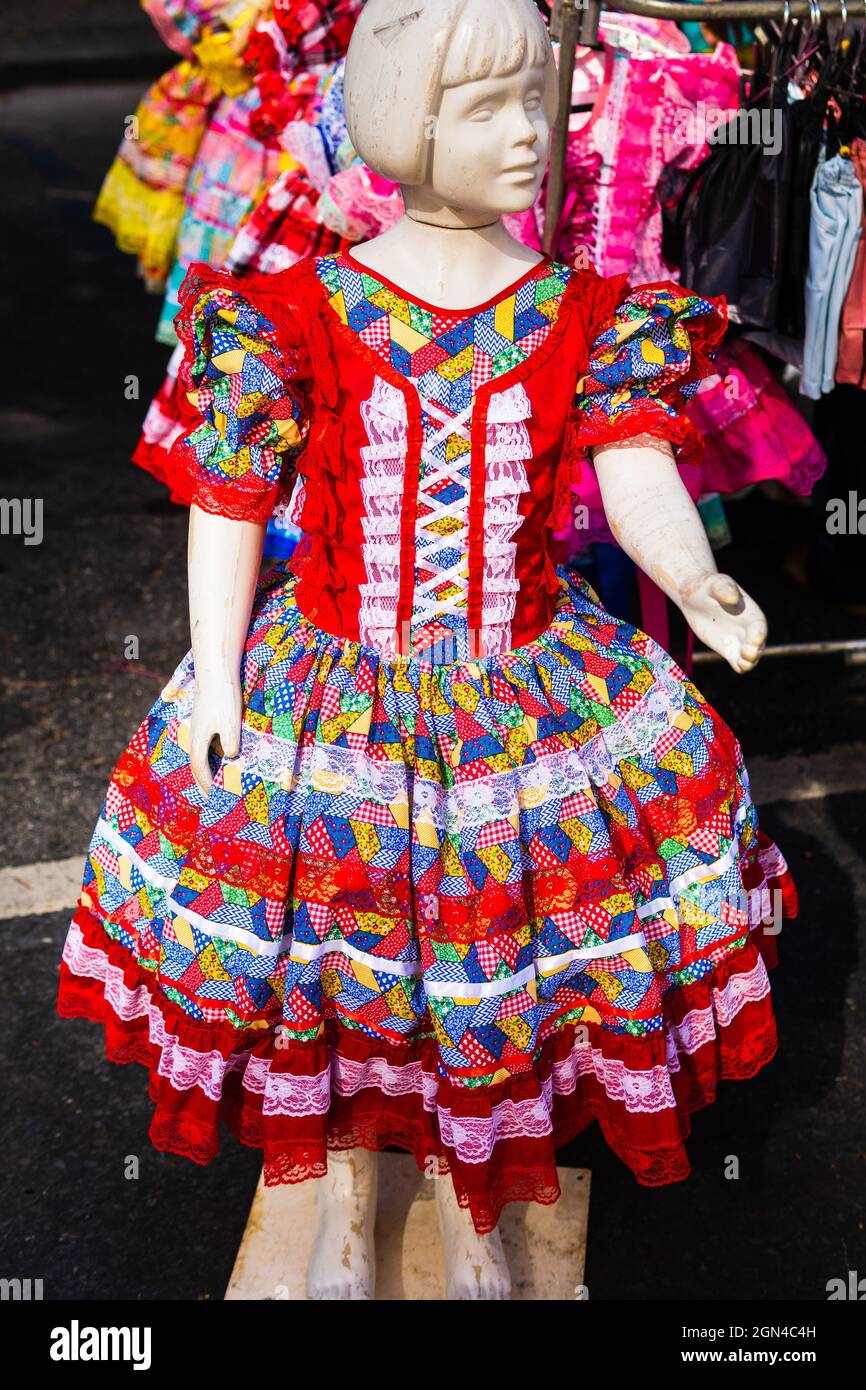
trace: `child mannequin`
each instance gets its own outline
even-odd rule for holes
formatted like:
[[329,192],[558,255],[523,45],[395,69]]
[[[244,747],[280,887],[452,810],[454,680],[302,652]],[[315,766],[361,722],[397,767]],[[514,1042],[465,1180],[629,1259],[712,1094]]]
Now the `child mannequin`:
[[[186,442],[185,463],[211,470],[201,501],[191,512],[189,574],[195,685],[188,733],[171,744],[182,751],[188,742],[188,767],[200,794],[203,817],[223,815],[223,799],[238,789],[243,794],[258,753],[253,752],[254,732],[269,709],[266,693],[293,677],[299,661],[269,637],[256,637],[267,612],[277,613],[278,591],[256,600],[257,579],[266,517],[274,496],[262,493],[244,519],[234,502],[221,503],[229,481],[239,497],[239,484],[250,491],[256,474],[269,476],[283,456],[295,459],[306,480],[301,523],[320,546],[318,568],[311,561],[297,589],[301,628],[292,607],[288,627],[311,634],[310,661],[368,661],[381,672],[392,658],[394,689],[406,700],[424,699],[428,681],[438,691],[426,717],[421,710],[402,736],[416,749],[413,757],[431,759],[423,750],[438,711],[451,730],[447,682],[457,667],[439,672],[411,656],[407,666],[400,643],[400,614],[410,635],[410,646],[426,660],[429,633],[444,626],[453,641],[463,684],[480,681],[467,709],[474,712],[470,720],[457,710],[457,737],[448,754],[458,794],[462,761],[472,750],[486,748],[492,770],[487,811],[511,776],[533,775],[558,740],[562,756],[571,757],[590,725],[583,716],[582,695],[564,696],[561,730],[543,712],[544,701],[566,676],[543,676],[534,696],[501,693],[508,671],[523,670],[521,652],[541,662],[537,639],[530,642],[544,625],[528,617],[522,627],[522,604],[561,603],[550,566],[520,583],[519,575],[528,562],[531,507],[542,503],[542,515],[549,510],[555,461],[563,453],[564,418],[576,386],[587,410],[579,442],[591,451],[609,522],[622,547],[680,608],[700,640],[724,656],[737,672],[751,669],[759,659],[767,628],[760,610],[730,577],[718,574],[703,528],[677,472],[672,444],[685,447],[688,440],[673,408],[651,399],[617,372],[617,346],[637,327],[652,321],[653,293],[644,302],[624,299],[626,287],[611,298],[595,327],[604,330],[590,359],[579,346],[569,358],[572,330],[563,317],[554,377],[549,372],[545,396],[536,395],[539,364],[552,360],[549,322],[569,306],[573,318],[580,313],[577,283],[566,268],[544,263],[505,231],[500,217],[522,210],[535,201],[547,163],[550,129],[555,113],[556,76],[545,29],[532,0],[368,0],[349,49],[346,72],[346,105],[350,134],[361,157],[376,171],[401,183],[407,215],[388,233],[362,245],[350,258],[325,258],[315,267],[330,298],[319,310],[290,313],[269,297],[284,294],[281,275],[258,287],[258,338],[249,319],[254,287],[248,300],[235,295],[227,280],[216,276],[217,288],[195,300],[191,398],[211,422],[211,435],[199,433]],[[541,1135],[572,1133],[595,1114],[606,1123],[594,1091],[600,1065],[606,1090],[611,1067],[633,1069],[630,1049],[635,1035],[645,1033],[654,1061],[637,1064],[642,1077],[664,1074],[663,1085],[671,1089],[659,1049],[660,1004],[607,1020],[603,990],[576,1003],[574,970],[586,968],[584,979],[598,969],[609,999],[635,988],[656,989],[654,971],[672,958],[671,933],[680,931],[675,903],[711,879],[717,887],[729,873],[736,881],[783,881],[784,863],[774,846],[761,842],[761,864],[753,809],[742,784],[739,755],[726,729],[691,687],[684,696],[681,676],[667,658],[639,637],[641,658],[629,661],[628,678],[635,677],[634,703],[623,705],[623,714],[615,712],[621,681],[612,652],[624,652],[631,636],[610,638],[598,665],[589,654],[582,689],[603,690],[617,722],[632,717],[624,711],[642,709],[652,668],[647,660],[656,662],[657,708],[662,705],[661,689],[672,690],[679,723],[670,723],[663,744],[655,745],[661,760],[670,759],[673,737],[696,740],[681,748],[675,771],[658,772],[665,797],[677,799],[672,778],[714,767],[715,795],[720,799],[717,817],[727,825],[723,846],[694,853],[684,828],[678,841],[671,826],[679,814],[672,800],[658,836],[676,857],[668,876],[656,850],[613,847],[644,825],[656,787],[630,755],[596,779],[611,797],[610,857],[605,860],[605,886],[598,899],[611,902],[616,927],[600,927],[593,893],[585,900],[558,865],[571,865],[575,857],[559,826],[568,825],[575,842],[589,846],[592,837],[607,833],[595,822],[587,840],[574,818],[578,794],[570,794],[558,819],[549,817],[552,791],[540,802],[525,782],[509,816],[496,822],[496,833],[473,841],[484,866],[492,866],[484,880],[490,898],[465,889],[464,907],[440,885],[456,879],[459,865],[448,867],[460,830],[441,838],[435,795],[418,761],[404,803],[392,789],[385,801],[395,820],[378,811],[375,826],[411,826],[412,908],[418,923],[402,936],[387,981],[417,977],[417,958],[425,977],[425,996],[412,995],[413,1018],[393,982],[384,995],[392,1020],[379,1047],[369,1042],[379,1027],[367,1003],[345,1005],[340,979],[334,984],[337,1033],[343,1016],[352,1034],[332,1043],[330,1093],[341,1105],[382,1085],[382,1107],[397,1106],[393,1097],[413,1094],[425,1097],[421,1111],[413,1111],[413,1141],[401,1123],[389,1130],[386,1122],[364,1115],[341,1123],[333,1101],[329,1113],[327,1173],[319,1184],[318,1239],[307,1276],[311,1298],[369,1299],[374,1291],[372,1232],[376,1201],[376,1159],[373,1150],[391,1142],[412,1148],[421,1162],[424,1148],[438,1157],[440,1174],[445,1154],[454,1177],[436,1181],[437,1206],[448,1272],[448,1297],[461,1299],[501,1299],[509,1296],[509,1275],[495,1220],[496,1192],[520,1188],[513,1175],[536,1170],[536,1147]],[[388,907],[382,892],[374,914],[361,890],[345,888],[319,854],[314,872],[306,877],[301,849],[293,849],[295,829],[283,833],[288,846],[279,853],[282,890],[294,903],[294,944],[291,942],[291,915],[284,920],[289,975],[279,997],[299,999],[303,1009],[311,996],[290,992],[294,962],[323,962],[338,947],[348,957],[353,1000],[367,1000],[369,994],[378,1008],[384,959],[379,935]],[[375,373],[375,389],[358,387],[366,441],[348,470],[327,473],[340,446],[350,449],[348,433],[342,445],[330,444],[327,423],[337,417],[349,431],[353,390],[347,359],[336,358],[338,388],[313,413],[311,426],[293,396],[278,382],[283,369],[275,356],[303,320],[303,330],[312,337],[318,313],[331,325],[334,312],[343,317],[335,352],[349,352],[349,338],[357,334],[351,349]],[[314,1114],[309,1098],[314,1078],[326,1075],[303,1060],[309,1051],[300,1015],[292,1022],[290,1050],[281,1061],[275,1045],[266,1055],[260,1047],[251,1060],[268,1067],[260,1120],[248,1121],[254,1082],[244,1080],[246,1109],[236,1123],[256,1143],[270,1120],[282,1146],[290,1142],[288,1157],[276,1181],[322,1172],[325,1165],[309,1157],[313,1141],[293,1129],[299,1115]],[[761,1032],[763,1056],[772,1054],[764,967],[741,918],[734,931],[727,906],[708,908],[706,897],[695,904],[708,944],[701,946],[699,929],[687,952],[681,943],[678,960],[693,976],[675,981],[679,989],[709,988],[717,978],[712,970],[748,968],[749,991],[734,1010],[743,1023],[743,1010],[761,1008],[752,1026]],[[171,890],[170,909],[176,913],[172,941],[179,947],[189,940],[198,949],[196,931],[209,929],[203,898],[194,893],[212,893],[207,884],[219,878],[218,854],[191,851],[195,873],[187,867]],[[333,718],[339,702],[327,706],[327,692],[314,704],[304,695],[306,713],[295,703],[296,761],[275,782],[276,773],[264,773],[268,798],[289,795],[285,827],[293,826],[292,798],[305,774],[299,761],[304,730],[317,709],[317,719]],[[418,595],[427,583],[423,576],[440,562],[432,549],[419,550],[425,514],[441,506],[442,536],[449,536],[457,559],[440,560],[449,584],[434,587],[439,607],[431,614]],[[536,1088],[531,1059],[541,1054],[529,1040],[544,1001],[544,1016],[571,1026],[582,1019],[591,1039],[575,1038],[574,1048],[557,1054],[569,1032],[560,1028],[552,1039],[550,1078]],[[447,1077],[448,1097],[429,1101],[436,1070],[428,1073],[425,1052],[402,1064],[394,1051],[395,1039],[430,1019],[442,1059],[438,1077]],[[461,397],[447,394],[463,366],[454,365],[472,348],[465,317],[472,317],[476,372],[482,373],[481,342],[513,333],[495,359],[492,378]],[[572,609],[555,609],[566,614],[568,632],[583,632],[572,655],[555,659],[576,666],[611,619],[584,592],[576,600],[589,617],[570,618]],[[356,532],[367,571],[357,590],[353,588],[357,549],[352,550],[351,516],[340,509],[344,489],[365,469],[363,530]],[[360,784],[341,781],[332,819],[309,821],[309,843],[324,844],[320,827],[347,815],[366,854],[369,836],[360,810],[342,811],[345,798]],[[235,397],[230,393],[242,389],[263,413],[243,449],[227,423]],[[684,1174],[680,1134],[659,1144],[665,1155],[654,1158],[642,1181],[664,1181]],[[480,723],[486,701],[500,700],[508,754],[492,753]],[[576,1088],[588,1087],[581,1114],[550,1122],[546,1085],[575,1096]],[[330,795],[335,769],[357,744],[347,743],[347,733],[338,733],[326,775],[310,781],[311,796]],[[262,972],[246,966],[244,997],[253,1026],[261,1028],[267,1015],[254,1009]],[[389,723],[383,708],[340,728],[367,740]],[[344,903],[364,901],[363,938],[350,932],[338,941]],[[674,328],[665,371],[675,379],[678,362],[691,360],[682,328]],[[381,344],[363,336],[387,306],[392,341],[380,361]],[[639,354],[638,379],[663,353],[654,327]],[[555,1175],[546,1174],[525,1184],[536,1200],[555,1200]],[[627,1125],[643,1126],[645,1112],[657,1114],[664,1106],[624,1101]],[[616,1151],[642,1156],[655,1145],[638,1129]],[[552,845],[551,860],[529,887],[515,879]],[[506,953],[488,975],[468,972],[477,949],[479,962],[491,958],[492,943]],[[440,846],[446,879],[424,870],[426,846]],[[489,1180],[489,1189],[477,1186],[502,1144],[510,1143],[515,1159],[504,1158]],[[102,817],[106,842],[116,850],[123,845],[122,822]],[[67,948],[67,965],[73,974],[84,974],[83,951],[76,938]],[[444,825],[469,824],[468,802],[446,809]],[[531,769],[524,750],[526,735],[516,728],[511,714],[523,705],[532,753]],[[750,1074],[722,1045],[722,1075]],[[713,304],[667,296],[664,313],[676,305],[698,304],[703,315],[720,312]],[[599,1057],[609,1043],[617,1061],[594,1063],[587,1072],[581,1047]],[[331,648],[345,640],[337,635],[359,621],[360,646]],[[241,934],[220,908],[222,925],[210,926],[215,939]],[[503,846],[508,844],[509,826],[519,826],[522,846],[510,860]],[[323,911],[326,935],[303,937],[308,911],[313,925]],[[382,460],[401,459],[397,493],[392,481],[395,472],[375,472]],[[433,1106],[438,1117],[435,1139],[418,1140]],[[219,319],[205,347],[204,314],[214,305]],[[284,949],[279,918],[263,953]],[[238,450],[213,482],[215,465],[230,444]],[[408,481],[412,448],[420,448],[416,483]],[[694,995],[683,993],[686,1018],[700,1011]],[[683,1043],[683,1057],[701,1057],[698,1040]],[[504,1095],[495,1103],[493,1128],[486,1121],[487,1097]],[[472,646],[473,611],[480,622],[480,653]],[[707,834],[690,808],[684,818],[696,834]],[[517,321],[533,323],[535,336],[518,338]],[[582,925],[576,937],[567,924],[594,917],[591,932]],[[391,674],[372,678],[384,700]],[[388,880],[387,904],[400,895],[398,879]],[[609,383],[604,354],[612,345],[615,366]],[[472,1013],[475,1036],[462,1033],[463,1020]],[[587,279],[587,292],[604,297],[609,292]],[[426,502],[414,521],[415,487]],[[512,923],[513,954],[500,924]],[[281,1082],[268,1107],[269,1077]],[[480,505],[486,457],[488,501]],[[637,907],[623,908],[624,896],[634,891]],[[634,801],[619,811],[617,798],[626,797],[626,787]],[[578,1058],[579,1077],[562,1080]],[[439,373],[429,396],[430,362]],[[231,1046],[231,1066],[238,1072],[237,1044]],[[592,730],[609,719],[604,713],[591,719]],[[440,318],[444,326],[434,342],[428,341]],[[483,409],[486,426],[480,430],[474,413]],[[462,491],[466,510],[449,500]],[[331,897],[320,887],[325,880],[335,884]],[[360,707],[354,695],[346,720]],[[203,1045],[192,1045],[183,1054],[201,1053]],[[184,1151],[173,1137],[162,1144]],[[612,316],[618,297],[627,305]],[[173,701],[177,692],[170,687],[163,699]],[[511,1003],[496,1013],[500,996]],[[250,412],[239,412],[239,431]],[[454,334],[456,357],[447,357]],[[449,429],[445,452],[436,452]],[[641,879],[649,854],[654,864]],[[387,503],[397,496],[399,515]],[[221,756],[214,779],[214,750]],[[534,430],[550,429],[550,441]],[[709,754],[700,739],[712,739]],[[605,1127],[608,1137],[622,1124]],[[549,458],[533,478],[533,467]],[[345,1136],[363,1136],[353,1145]],[[416,957],[413,932],[421,945]],[[477,592],[483,568],[483,594]],[[697,348],[692,344],[697,378]],[[458,464],[473,459],[461,473]]]

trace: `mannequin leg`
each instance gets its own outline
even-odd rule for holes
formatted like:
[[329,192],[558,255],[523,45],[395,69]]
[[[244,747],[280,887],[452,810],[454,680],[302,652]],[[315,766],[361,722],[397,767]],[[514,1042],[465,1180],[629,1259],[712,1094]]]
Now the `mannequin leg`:
[[372,1300],[375,1281],[375,1256],[373,1237],[376,1209],[378,1169],[378,1155],[362,1149],[354,1149],[346,1152],[331,1152],[328,1157],[328,1173],[319,1182],[316,1238],[307,1273],[308,1297],[320,1300]]
[[450,1177],[443,1177],[436,1182],[437,1211],[446,1264],[447,1298],[451,1300],[508,1300],[511,1296],[511,1282],[506,1257],[498,1229],[487,1235],[480,1235],[475,1231],[469,1212],[459,1207]]

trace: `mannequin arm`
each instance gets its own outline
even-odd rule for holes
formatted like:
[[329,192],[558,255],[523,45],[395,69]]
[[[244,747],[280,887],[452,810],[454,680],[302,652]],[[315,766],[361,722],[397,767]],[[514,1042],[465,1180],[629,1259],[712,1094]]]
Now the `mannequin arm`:
[[680,478],[670,445],[645,434],[625,443],[596,448],[592,454],[609,528],[624,551],[681,610],[697,637],[728,661],[734,670],[741,673],[753,669],[759,658],[767,635],[766,621],[760,609],[730,576],[719,574],[699,513]]
[[190,511],[188,563],[190,621],[195,673],[195,693],[192,717],[190,751],[191,767],[198,787],[206,796],[213,782],[207,755],[214,739],[218,737],[223,756],[236,757],[240,746],[241,708],[240,668],[261,561],[266,527],[262,524],[234,520],[209,513],[193,505]]

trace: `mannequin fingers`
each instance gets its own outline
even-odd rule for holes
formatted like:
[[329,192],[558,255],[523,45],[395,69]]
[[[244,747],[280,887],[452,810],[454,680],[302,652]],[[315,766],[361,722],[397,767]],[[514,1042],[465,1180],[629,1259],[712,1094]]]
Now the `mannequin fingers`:
[[740,648],[738,665],[737,669],[742,673],[753,670],[758,663],[763,653],[766,624],[758,623],[750,626]]
[[208,732],[201,733],[195,732],[192,737],[190,751],[190,765],[196,784],[203,795],[207,796],[212,788],[213,780],[209,763],[209,753],[212,735]]
[[222,758],[231,759],[237,757],[240,750],[240,727],[233,722],[229,724],[221,725],[218,733],[221,754]]
[[768,629],[766,619],[762,616],[749,623],[746,634],[746,642],[748,646],[756,648],[759,652],[762,651],[765,645],[768,633]]

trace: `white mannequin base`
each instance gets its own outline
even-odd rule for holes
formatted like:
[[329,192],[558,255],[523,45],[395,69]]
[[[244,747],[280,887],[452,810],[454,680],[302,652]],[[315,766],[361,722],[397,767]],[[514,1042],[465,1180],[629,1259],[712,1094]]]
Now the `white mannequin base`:
[[[378,1194],[373,1245],[375,1252],[375,1301],[439,1301],[451,1298],[478,1298],[478,1290],[448,1290],[439,1211],[454,1200],[450,1180],[425,1181],[409,1155],[384,1153],[378,1156]],[[518,1203],[505,1208],[499,1230],[510,1277],[512,1301],[578,1300],[584,1297],[583,1285],[590,1189],[589,1170],[559,1169],[558,1175],[563,1197],[552,1207]],[[319,1221],[318,1209],[324,1186],[340,1166],[335,1164],[325,1179],[267,1189],[260,1180],[225,1298],[229,1300],[307,1300],[308,1271],[315,1278],[314,1252]],[[366,1216],[359,1208],[351,1219],[361,1240]],[[453,1269],[471,1271],[471,1263],[458,1259],[450,1262]],[[357,1251],[352,1250],[349,1263],[358,1269]],[[348,1297],[370,1297],[359,1288]]]

